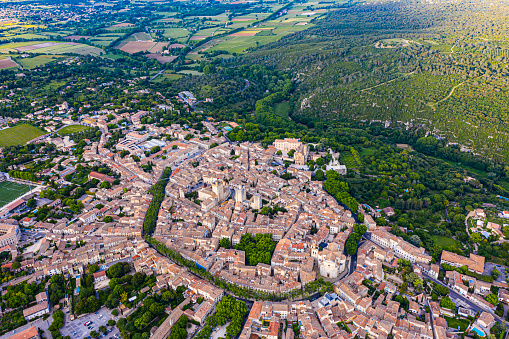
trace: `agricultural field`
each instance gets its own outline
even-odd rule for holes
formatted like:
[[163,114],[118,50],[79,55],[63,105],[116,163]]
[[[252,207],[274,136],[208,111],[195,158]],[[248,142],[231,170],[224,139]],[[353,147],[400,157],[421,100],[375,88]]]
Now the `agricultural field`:
[[202,75],[204,74],[198,71],[192,70],[182,70],[178,72],[179,74],[190,75]]
[[152,40],[151,36],[148,34],[144,32],[138,32],[131,34],[127,39],[126,37],[125,41],[147,41]]
[[99,48],[83,44],[71,42],[51,42],[34,41],[30,42],[22,42],[2,44],[0,46],[0,53],[18,52],[19,53],[32,53],[55,54],[68,54],[70,53],[86,55],[100,55],[105,52]]
[[176,40],[179,42],[185,42],[191,34],[187,29],[183,28],[165,28],[164,31],[163,36],[167,38]]
[[133,24],[129,23],[117,23],[119,24],[115,24],[107,28],[107,30],[115,30],[122,29],[134,26]]
[[91,43],[100,45],[102,47],[106,47],[116,40],[124,36],[126,34],[122,33],[104,33],[106,34],[101,34],[93,36],[88,39]]
[[48,37],[44,35],[38,34],[26,33],[22,33],[24,34],[15,34],[5,35],[1,37],[0,36],[0,41],[8,41],[14,39],[12,38],[21,39],[28,39],[32,40],[43,39],[47,39]]
[[38,56],[27,58],[21,58],[17,59],[17,61],[23,68],[28,69],[33,69],[46,64],[50,62],[62,59],[63,57],[59,56],[49,55],[38,55]]
[[62,136],[84,131],[90,129],[90,127],[81,125],[70,125],[68,126],[67,126],[58,131],[58,134]]
[[18,67],[20,66],[14,61],[10,58],[0,59],[0,69],[4,69]]
[[0,147],[4,147],[22,145],[29,141],[47,133],[33,126],[27,124],[23,124],[1,130],[0,131]]
[[351,153],[352,152],[345,151],[340,153],[340,163],[346,165],[347,168],[349,169],[354,168],[358,168],[357,161],[356,163],[355,159]]
[[152,54],[147,54],[146,57],[153,59],[155,59],[161,63],[170,63],[178,57],[176,56],[161,55],[160,53],[154,54],[150,53]]

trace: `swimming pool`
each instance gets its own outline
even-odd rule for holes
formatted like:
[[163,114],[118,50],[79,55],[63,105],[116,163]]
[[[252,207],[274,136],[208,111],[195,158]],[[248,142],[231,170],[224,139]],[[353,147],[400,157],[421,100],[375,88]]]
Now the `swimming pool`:
[[476,327],[474,326],[472,329],[475,333],[481,337],[485,337],[486,336],[485,333]]

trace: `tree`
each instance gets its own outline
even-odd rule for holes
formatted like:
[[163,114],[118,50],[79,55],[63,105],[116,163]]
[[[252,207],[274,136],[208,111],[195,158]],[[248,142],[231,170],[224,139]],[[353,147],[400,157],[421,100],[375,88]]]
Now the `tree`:
[[103,222],[106,223],[113,222],[113,217],[111,216],[106,216],[103,218]]
[[325,180],[325,176],[323,171],[320,169],[318,169],[315,173],[314,180],[320,181],[324,181]]
[[106,181],[104,181],[100,184],[100,188],[107,189],[111,188],[111,186],[110,182]]
[[141,273],[142,272],[138,272],[134,274],[131,281],[134,286],[138,288],[142,286],[145,281],[145,274]]
[[109,320],[108,321],[108,325],[111,326],[115,326],[116,322],[112,319],[111,319]]
[[500,275],[501,275],[500,271],[499,271],[495,268],[491,271],[491,275],[495,281],[496,280],[497,280]]
[[479,233],[472,233],[470,236],[472,241],[476,243],[481,243],[483,239],[482,238],[481,234]]
[[26,205],[28,208],[32,208],[36,207],[36,200],[33,198],[32,198],[28,200]]
[[107,329],[106,327],[102,325],[102,326],[99,327],[99,331],[103,333],[104,333],[108,330]]
[[493,294],[488,294],[485,298],[486,301],[493,305],[498,305],[499,301],[497,295]]
[[13,262],[11,267],[12,267],[13,270],[17,270],[21,268],[21,264],[18,262]]
[[450,309],[451,310],[455,310],[456,308],[455,304],[454,304],[448,296],[444,296],[446,297],[442,297],[442,298],[440,301],[440,306],[444,308]]
[[95,338],[99,337],[99,333],[94,330],[90,332],[90,336],[94,338]]
[[[117,309],[115,309],[110,313],[114,316],[118,316],[119,313]],[[124,319],[123,317],[122,319]]]
[[88,266],[89,272],[90,274],[97,273],[95,272],[99,271],[99,266],[97,264],[93,264]]
[[227,238],[222,238],[219,243],[220,247],[227,249],[231,248],[231,243],[229,239]]

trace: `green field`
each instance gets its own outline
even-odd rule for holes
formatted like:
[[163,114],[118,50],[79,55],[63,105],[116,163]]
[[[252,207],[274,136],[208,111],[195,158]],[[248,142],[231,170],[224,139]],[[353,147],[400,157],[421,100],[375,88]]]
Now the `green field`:
[[23,124],[12,127],[6,129],[0,130],[0,147],[15,146],[24,144],[29,141],[46,133],[39,129],[31,125]]
[[16,61],[24,68],[28,69],[32,69],[46,64],[52,61],[58,60],[58,59],[62,57],[57,57],[49,55],[41,55],[31,58],[27,58],[17,59]]
[[0,208],[6,205],[20,196],[30,191],[30,186],[17,183],[8,181],[2,181],[0,184]]
[[177,41],[181,42],[186,40],[189,35],[191,34],[187,29],[181,28],[166,28],[164,31],[163,36],[167,38],[173,39],[177,39]]
[[12,40],[13,38],[22,39],[43,39],[47,38],[47,36],[36,34],[27,33],[25,34],[21,34],[10,36],[8,36],[0,38],[0,40]]
[[80,125],[71,125],[67,126],[58,131],[58,134],[62,136],[84,131],[89,129],[91,128],[86,126]]
[[343,151],[345,152],[341,152],[340,157],[340,163],[346,165],[347,168],[358,168],[358,166],[352,154],[348,151]]
[[290,106],[287,100],[276,105],[275,109],[275,113],[280,116],[283,117],[287,118],[290,110]]
[[198,75],[202,75],[204,74],[198,71],[192,70],[182,70],[177,73],[182,74]]
[[450,237],[443,236],[437,235],[431,235],[432,238],[436,244],[443,247],[443,248],[446,247],[453,245],[457,248],[462,248],[460,242]]

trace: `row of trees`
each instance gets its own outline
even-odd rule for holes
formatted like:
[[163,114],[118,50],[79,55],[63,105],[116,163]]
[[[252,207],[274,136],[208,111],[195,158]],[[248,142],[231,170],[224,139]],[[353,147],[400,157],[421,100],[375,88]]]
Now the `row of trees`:
[[333,286],[330,282],[326,282],[321,278],[307,284],[301,289],[296,289],[289,292],[280,294],[276,293],[257,291],[250,288],[228,283],[222,279],[213,275],[206,271],[197,267],[196,263],[183,258],[181,254],[168,247],[164,244],[151,237],[145,236],[145,239],[161,253],[181,265],[188,268],[193,273],[221,288],[226,290],[238,296],[245,298],[257,300],[265,300],[278,301],[286,299],[291,299],[306,298],[315,293],[333,292],[334,290]]
[[8,172],[10,177],[25,180],[30,181],[34,181],[34,182],[38,180],[37,176],[34,173],[22,171],[12,170]]
[[367,228],[364,224],[356,224],[355,223],[353,232],[350,234],[345,245],[345,249],[347,253],[351,256],[356,254],[357,252],[358,245],[361,239],[362,235],[366,232]]
[[155,228],[160,207],[165,195],[165,189],[169,179],[170,174],[172,173],[171,168],[166,168],[163,172],[162,177],[157,183],[153,185],[149,191],[153,196],[153,198],[145,216],[143,228],[145,234],[151,234]]

